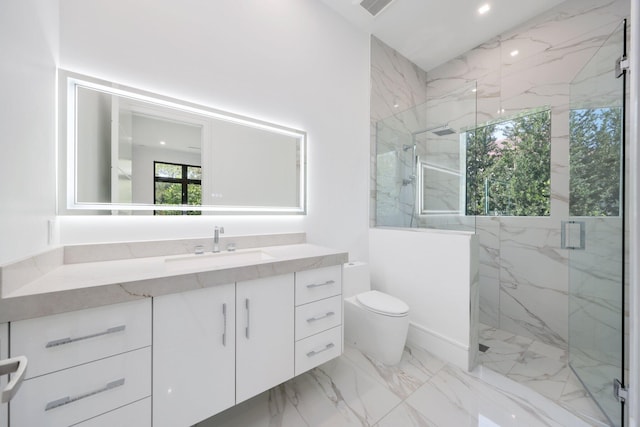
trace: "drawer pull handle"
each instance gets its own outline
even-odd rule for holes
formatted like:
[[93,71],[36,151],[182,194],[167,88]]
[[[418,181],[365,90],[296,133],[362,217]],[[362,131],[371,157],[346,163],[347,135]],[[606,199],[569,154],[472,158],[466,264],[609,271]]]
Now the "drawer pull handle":
[[250,337],[250,308],[249,299],[247,298],[245,299],[246,317],[246,322],[245,335],[248,340]]
[[80,394],[72,397],[68,396],[49,402],[46,406],[45,411],[48,411],[83,399],[103,392],[111,390],[124,385],[125,381],[125,378],[120,378],[120,379],[110,382],[103,387],[99,389],[92,391]]
[[13,358],[2,360],[0,360],[0,375],[14,374],[9,382],[2,391],[0,397],[0,403],[5,403],[11,400],[17,391],[25,375],[28,362],[27,358],[24,356],[18,356]]
[[331,285],[335,283],[335,281],[333,280],[329,280],[323,283],[315,283],[306,285],[306,287],[310,289],[313,288]]
[[332,316],[336,314],[332,311],[330,311],[322,315],[320,315],[313,317],[307,319],[307,322],[310,323],[327,318]]
[[106,335],[118,332],[124,331],[126,328],[125,324],[120,326],[112,327],[104,331],[80,337],[74,338],[68,338],[70,337],[55,340],[48,342],[45,347],[48,348],[64,345],[84,340]]
[[313,350],[307,353],[307,357],[312,357],[323,352],[331,349],[336,346],[332,343],[329,343],[324,347],[319,350]]
[[222,342],[223,346],[226,346],[226,341],[227,321],[227,317],[226,302],[222,304],[223,323],[223,327]]

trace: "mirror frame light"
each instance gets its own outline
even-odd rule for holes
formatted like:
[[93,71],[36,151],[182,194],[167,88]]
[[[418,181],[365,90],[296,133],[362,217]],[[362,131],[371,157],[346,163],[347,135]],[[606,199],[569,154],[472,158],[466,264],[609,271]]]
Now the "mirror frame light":
[[[306,153],[307,135],[304,131],[271,123],[253,118],[134,88],[128,87],[64,70],[58,70],[59,75],[60,135],[59,141],[66,141],[59,145],[60,152],[59,157],[61,164],[59,170],[65,172],[59,186],[59,214],[83,214],[87,211],[144,211],[165,210],[210,212],[214,214],[285,214],[306,215],[306,170],[307,164]],[[82,202],[77,199],[78,178],[77,169],[77,92],[78,88],[86,88],[147,103],[151,103],[184,112],[233,123],[297,138],[299,146],[299,171],[298,178],[300,182],[297,206],[236,206],[214,205],[165,205],[134,203],[129,204],[113,203]],[[63,205],[67,210],[60,209]]]

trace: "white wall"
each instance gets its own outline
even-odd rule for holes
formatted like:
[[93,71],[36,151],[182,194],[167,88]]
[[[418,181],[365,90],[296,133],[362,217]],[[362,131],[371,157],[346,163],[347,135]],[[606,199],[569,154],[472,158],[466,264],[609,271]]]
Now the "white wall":
[[311,242],[349,250],[353,258],[367,259],[368,226],[368,192],[369,39],[317,0],[246,1],[153,0],[118,1],[108,0],[61,0],[60,18],[61,38],[60,66],[66,69],[276,123],[308,132],[308,215],[304,217],[269,217],[205,216],[197,218],[145,219],[66,216],[59,218],[62,242],[67,243],[162,238],[210,234],[214,224],[224,225],[228,234],[281,231],[306,231]]
[[477,282],[477,237],[472,233],[409,229],[371,228],[370,233],[370,258],[372,287],[404,300],[410,307],[410,323],[409,340],[429,350],[441,359],[449,361],[464,369],[473,367],[477,350],[478,301]]
[[48,244],[48,220],[55,217],[55,70],[58,53],[58,0],[1,0],[0,7],[0,91],[0,206],[0,265],[45,249]]

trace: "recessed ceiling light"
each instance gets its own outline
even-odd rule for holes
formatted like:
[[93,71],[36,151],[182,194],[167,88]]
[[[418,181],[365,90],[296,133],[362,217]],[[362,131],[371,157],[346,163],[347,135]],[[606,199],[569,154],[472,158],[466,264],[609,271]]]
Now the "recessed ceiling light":
[[162,145],[166,145],[166,142],[162,140],[163,141],[159,141],[159,144]]
[[519,53],[519,51],[518,50],[514,50],[510,52],[510,56],[514,57],[518,55]]
[[482,15],[486,13],[490,10],[490,6],[488,3],[483,5],[478,9],[478,13]]

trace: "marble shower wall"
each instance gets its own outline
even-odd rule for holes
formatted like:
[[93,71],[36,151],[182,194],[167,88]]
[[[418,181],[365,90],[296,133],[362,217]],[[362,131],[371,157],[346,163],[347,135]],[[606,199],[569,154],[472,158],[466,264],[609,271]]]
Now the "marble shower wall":
[[[549,217],[476,217],[476,225],[480,247],[480,318],[483,323],[564,348],[568,340],[568,252],[560,248],[560,221],[569,217],[569,84],[629,12],[629,2],[625,0],[568,0],[550,11],[428,72],[427,87],[428,97],[443,95],[465,83],[477,82],[477,124],[503,117],[508,117],[525,110],[545,106],[551,108],[551,213]],[[610,222],[605,219],[598,224],[610,229]],[[517,56],[510,56],[513,50],[520,52]]]
[[[422,110],[413,108],[424,103],[426,99],[426,72],[397,52],[376,38],[371,36],[371,122],[370,224],[373,228],[376,224],[376,217],[380,217],[382,223],[392,223],[398,226],[410,226],[413,215],[413,190],[410,183],[403,185],[403,179],[407,179],[411,168],[411,152],[403,151],[402,146],[411,144],[410,133],[424,127],[424,115]],[[386,133],[381,136],[380,150],[376,143],[379,127]],[[378,172],[377,164],[378,160],[383,168]]]
[[[432,70],[426,72],[374,37],[371,41],[371,189],[370,225],[376,226],[377,205],[383,206],[383,222],[390,219],[397,225],[471,230],[475,225],[479,238],[480,319],[483,323],[566,349],[568,338],[568,252],[560,248],[560,221],[569,217],[569,137],[570,83],[629,12],[629,0],[568,0],[557,7],[502,35],[485,42],[468,52]],[[411,142],[390,137],[379,154],[376,145],[376,124],[384,120],[384,130],[400,135],[445,120],[433,115],[438,109],[428,107],[452,101],[457,90],[472,83],[477,85],[477,123],[508,117],[524,110],[545,106],[551,108],[551,213],[549,217],[485,217],[469,218],[456,216],[414,217],[410,189],[401,185],[409,164],[400,147]],[[382,176],[377,184],[377,160],[393,165],[394,172]],[[603,219],[594,226],[611,229],[610,221]],[[382,199],[380,205],[376,203],[376,186]],[[519,54],[513,57],[509,54],[517,49]]]

